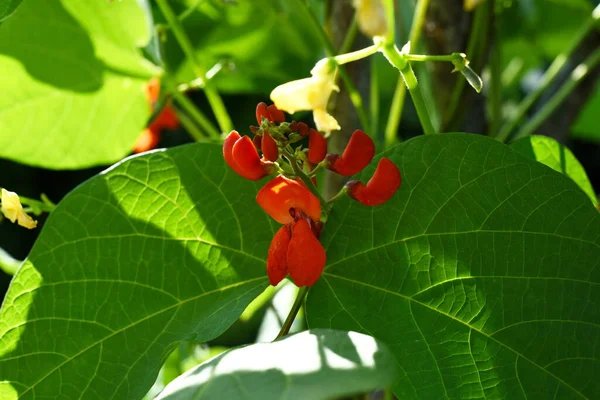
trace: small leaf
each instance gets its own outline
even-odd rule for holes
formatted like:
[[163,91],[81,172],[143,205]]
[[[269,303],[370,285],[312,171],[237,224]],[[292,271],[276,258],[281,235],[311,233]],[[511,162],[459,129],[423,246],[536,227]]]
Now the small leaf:
[[255,344],[230,350],[194,368],[178,378],[166,387],[157,400],[220,399],[274,400],[286,398],[291,399],[327,399],[389,387],[396,381],[396,367],[394,359],[386,346],[369,336],[353,332],[346,332],[330,330],[311,330],[289,336],[272,343]]
[[151,387],[166,356],[180,340],[207,341],[221,334],[239,317],[249,303],[269,285],[265,271],[267,249],[276,225],[253,201],[260,184],[243,180],[224,164],[221,145],[194,144],[130,158],[79,186],[60,202],[50,215],[32,251],[13,279],[0,313],[0,399],[30,398],[139,399]]
[[469,65],[466,65],[461,69],[459,71],[467,81],[474,90],[479,94],[483,88],[483,82],[481,78]]
[[530,136],[511,143],[510,146],[515,150],[526,157],[531,158],[549,167],[570,177],[590,198],[595,206],[598,204],[598,200],[584,168],[569,149],[563,146],[552,138],[544,136]]

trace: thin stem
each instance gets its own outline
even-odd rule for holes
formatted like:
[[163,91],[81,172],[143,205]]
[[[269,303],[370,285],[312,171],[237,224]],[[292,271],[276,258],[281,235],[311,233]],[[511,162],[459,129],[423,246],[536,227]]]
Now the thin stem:
[[[406,87],[402,79],[399,76],[396,86],[385,131],[385,146],[389,147],[397,142],[397,133],[400,123],[405,101]],[[425,19],[430,0],[418,0],[413,18],[409,39],[413,49],[417,49],[418,44]],[[395,20],[394,15],[390,16],[388,11],[388,21],[391,17]]]
[[384,0],[383,5],[386,15],[387,30],[385,38],[385,45],[391,45],[395,44],[395,33],[396,29],[395,24],[395,11],[394,0]]
[[14,276],[16,272],[22,263],[23,262],[14,258],[8,253],[4,249],[0,248],[0,269],[9,275]]
[[337,52],[337,54],[343,54],[349,52],[356,39],[358,32],[358,22],[356,16],[356,12],[351,24],[347,31],[341,46]]
[[348,190],[346,186],[344,186],[338,193],[328,200],[328,202],[330,205],[334,202],[347,195]]
[[558,108],[577,86],[588,74],[592,70],[600,63],[600,48],[597,49],[572,71],[570,78],[565,83],[552,97],[520,130],[515,136],[515,140],[530,135]]
[[410,64],[403,56],[400,52],[397,47],[384,46],[382,50],[388,61],[398,69],[409,91],[425,134],[431,134],[435,133],[435,130],[430,119],[426,104],[422,94],[418,86],[418,82]]
[[426,62],[424,61],[445,62],[460,62],[464,59],[464,55],[461,53],[454,53],[447,55],[427,55],[407,54],[406,57],[409,61]]
[[194,104],[187,96],[179,91],[176,86],[172,85],[169,88],[172,95],[175,101],[187,112],[189,116],[195,120],[198,124],[208,135],[214,139],[220,139],[220,133],[202,112]]
[[[356,88],[349,76],[346,70],[342,67],[338,65],[338,70],[341,78],[348,92],[351,101],[354,107],[357,112],[363,129],[368,129],[369,125],[369,121],[360,92]],[[318,18],[305,0],[297,0],[298,3],[305,9],[309,16],[329,57],[335,57],[336,53],[334,48],[325,31],[321,25]]]
[[300,309],[309,290],[309,287],[305,286],[300,288],[299,289],[296,298],[288,315],[280,331],[275,339],[276,340],[287,335]]
[[371,58],[370,81],[370,99],[369,103],[370,107],[370,118],[371,124],[370,131],[372,136],[379,138],[378,130],[379,128],[380,96],[380,89],[379,74],[376,66],[377,62],[376,58]]
[[19,199],[22,205],[25,205],[30,207],[32,211],[35,215],[39,215],[44,212],[48,212],[49,213],[53,211],[57,206],[51,202],[45,196],[45,201],[42,201],[25,197],[19,195]]
[[177,113],[177,117],[188,133],[195,141],[199,142],[203,142],[207,141],[207,137],[198,127],[188,115],[184,112],[182,110],[176,109]]
[[[201,78],[205,77],[206,72],[197,59],[195,50],[191,42],[179,20],[169,5],[167,0],[156,0],[157,3],[174,34],[178,42],[186,56],[192,65],[196,77]],[[233,129],[233,125],[222,100],[218,92],[206,81],[204,87],[204,92],[216,118],[222,132],[228,132]]]
[[346,63],[360,60],[374,54],[378,52],[381,46],[380,42],[372,45],[362,49],[352,52],[344,54],[339,55],[334,57],[333,58],[338,65],[346,64]]
[[503,125],[495,139],[503,142],[506,141],[519,122],[523,119],[527,112],[540,96],[552,83],[558,77],[559,73],[569,60],[572,54],[582,41],[593,28],[594,30],[600,18],[600,4],[592,11],[592,15],[581,28],[570,43],[566,50],[557,56],[542,77],[540,85],[523,99],[513,117]]

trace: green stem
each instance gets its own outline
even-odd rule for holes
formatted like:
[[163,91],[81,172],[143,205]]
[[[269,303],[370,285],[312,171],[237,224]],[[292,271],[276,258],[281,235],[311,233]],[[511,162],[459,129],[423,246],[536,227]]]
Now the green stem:
[[[399,77],[392,101],[385,131],[385,146],[389,147],[397,142],[397,132],[400,124],[402,113],[404,107],[406,91],[407,87]],[[413,18],[409,39],[411,43],[411,48],[417,49],[418,44],[425,19],[430,0],[418,0]],[[390,19],[395,20],[394,14],[390,15],[388,9],[388,25]],[[390,0],[385,1],[390,2]]]
[[448,55],[427,55],[407,54],[406,57],[409,61],[426,62],[424,61],[444,62],[461,63],[464,59],[464,53],[453,53]]
[[569,60],[572,54],[592,29],[595,29],[597,24],[600,19],[600,4],[592,11],[592,15],[581,28],[570,43],[566,50],[557,56],[542,77],[540,85],[523,99],[513,117],[503,125],[495,139],[503,142],[507,140],[511,133],[517,125],[525,116],[527,112],[540,96],[552,83],[558,77],[559,73]]
[[174,99],[188,114],[210,137],[214,139],[220,140],[220,133],[202,112],[195,105],[187,96],[179,91],[177,87],[173,84],[169,84],[169,89]]
[[177,117],[188,133],[195,141],[200,142],[206,142],[207,138],[205,134],[201,131],[191,118],[186,113],[181,110],[177,109]]
[[346,186],[344,186],[338,193],[328,200],[329,205],[331,208],[331,204],[334,202],[347,195],[348,190]]
[[337,52],[337,54],[341,54],[348,53],[352,47],[356,39],[358,32],[358,22],[355,13],[351,24],[347,31],[341,46]]
[[380,99],[380,86],[378,70],[376,66],[377,62],[376,58],[371,58],[370,83],[370,99],[369,103],[370,107],[370,117],[371,125],[370,130],[373,137],[377,137],[379,140],[379,133],[378,135],[379,125]]
[[[338,70],[341,78],[348,92],[351,101],[354,107],[357,112],[363,129],[368,129],[369,125],[369,121],[360,92],[356,88],[349,76],[346,70],[342,67],[338,65]],[[332,44],[317,17],[305,0],[297,0],[298,3],[305,9],[309,16],[329,57],[333,58],[336,56],[336,52]]]
[[309,290],[309,287],[305,286],[300,288],[299,289],[296,298],[288,315],[282,327],[275,340],[279,339],[287,335],[300,309]]
[[49,213],[53,211],[57,206],[51,202],[45,196],[45,201],[42,201],[25,197],[19,195],[19,199],[22,205],[25,205],[30,207],[32,211],[35,215],[39,215],[44,212],[48,212]]
[[530,135],[558,108],[577,86],[588,74],[592,70],[600,63],[600,48],[597,49],[572,71],[570,78],[563,85],[552,97],[520,130],[515,136],[514,140]]
[[335,56],[333,58],[338,65],[338,66],[350,62],[357,61],[361,59],[365,58],[378,52],[381,46],[379,43],[377,43],[362,49],[352,52]]
[[381,50],[390,63],[398,69],[409,91],[425,134],[432,134],[436,132],[431,122],[425,101],[418,85],[418,82],[410,64],[398,49],[396,46],[386,46]]
[[[196,77],[201,78],[205,78],[206,72],[199,62],[196,56],[195,50],[191,42],[179,20],[169,5],[167,0],[156,0],[157,3],[174,34],[178,42],[189,61],[192,65]],[[207,81],[204,86],[204,92],[216,118],[222,132],[230,132],[233,128],[233,124],[221,98],[219,94],[213,86]]]
[[0,248],[0,269],[9,275],[14,276],[16,272],[22,263],[23,262],[14,258],[8,253],[4,249]]
[[383,5],[386,14],[387,32],[384,41],[385,45],[395,45],[395,33],[396,29],[395,24],[395,9],[394,0],[384,0]]

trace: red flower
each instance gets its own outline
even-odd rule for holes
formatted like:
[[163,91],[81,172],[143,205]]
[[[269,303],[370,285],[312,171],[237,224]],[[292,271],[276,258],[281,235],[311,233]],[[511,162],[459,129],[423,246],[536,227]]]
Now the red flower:
[[285,117],[283,111],[280,110],[274,105],[267,106],[263,101],[257,105],[256,112],[256,116],[257,122],[260,128],[262,123],[262,119],[265,118],[272,122],[280,123],[285,122]]
[[263,187],[257,195],[257,202],[267,213],[277,221],[285,225],[278,230],[272,241],[268,252],[267,265],[267,273],[271,284],[275,286],[289,273],[297,286],[312,286],[319,278],[324,268],[326,260],[325,251],[317,237],[320,231],[321,226],[319,222],[321,211],[320,202],[306,187],[299,182],[278,176]]
[[328,154],[327,159],[330,163],[328,168],[333,171],[345,176],[351,176],[363,170],[371,161],[375,153],[375,147],[372,139],[367,134],[357,129],[353,134],[347,146],[341,156],[334,154]]
[[351,181],[346,184],[349,196],[354,199],[367,206],[376,206],[385,203],[391,198],[401,185],[401,175],[395,164],[386,158],[382,158],[378,164],[375,172],[370,180],[365,185],[359,181]]
[[318,132],[314,129],[310,129],[309,134],[308,161],[312,164],[317,164],[321,162],[325,158],[327,151],[327,143],[325,137]]
[[274,162],[278,159],[279,155],[279,150],[277,144],[268,132],[264,132],[262,137],[260,150],[262,150],[263,156],[266,160]]
[[262,161],[259,156],[257,151],[251,139],[247,136],[240,137],[237,131],[232,131],[226,138],[223,145],[223,152],[224,158],[227,163],[236,173],[245,178],[251,180],[259,180],[272,173],[272,168],[273,164],[267,161]]

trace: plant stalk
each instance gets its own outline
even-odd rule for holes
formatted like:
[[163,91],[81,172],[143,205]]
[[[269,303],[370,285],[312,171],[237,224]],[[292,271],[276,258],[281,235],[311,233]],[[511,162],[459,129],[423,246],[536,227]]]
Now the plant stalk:
[[276,337],[275,340],[279,339],[287,335],[300,309],[309,290],[309,287],[306,286],[299,288],[296,298],[288,315],[280,331]]
[[168,3],[168,0],[156,0],[158,5],[166,19],[185,55],[192,65],[195,74],[197,78],[201,78],[206,80],[203,89],[209,103],[216,118],[222,132],[230,132],[233,128],[233,124],[222,100],[219,94],[206,78],[206,72],[199,62],[196,56],[195,50],[179,19],[177,17]]

